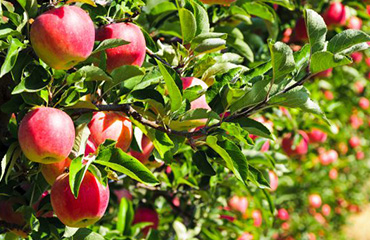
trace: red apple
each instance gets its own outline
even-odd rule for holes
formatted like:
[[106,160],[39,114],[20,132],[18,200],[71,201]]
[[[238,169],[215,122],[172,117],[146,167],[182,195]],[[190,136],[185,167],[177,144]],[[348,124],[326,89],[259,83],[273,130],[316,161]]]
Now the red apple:
[[325,99],[329,100],[329,101],[334,99],[334,96],[332,92],[328,90],[326,90],[325,89],[324,94]]
[[356,136],[354,136],[350,138],[349,143],[352,148],[354,148],[358,146],[360,146],[361,142],[359,138]]
[[314,128],[307,134],[309,138],[309,142],[312,143],[321,143],[325,142],[327,138],[327,134],[321,130],[319,129]]
[[134,216],[133,223],[134,224],[145,222],[147,222],[152,223],[152,224],[142,229],[143,234],[146,236],[151,228],[156,229],[158,228],[159,223],[159,219],[158,214],[154,209],[142,207],[139,207],[136,211]]
[[21,122],[18,132],[18,138],[22,151],[29,160],[41,163],[47,164],[59,162],[67,158],[71,151],[74,144],[75,132],[73,121],[67,114],[60,110],[54,108],[44,107],[39,107],[26,114],[26,115]]
[[[181,78],[183,84],[183,88],[184,90],[190,87],[196,86],[199,85],[205,90],[209,87],[208,86],[206,83],[199,79],[194,77],[185,77]],[[204,94],[195,100],[190,103],[191,107],[191,109],[196,109],[201,108],[209,110],[212,110],[206,101],[206,98]]]
[[150,139],[145,135],[144,134],[141,140],[141,146],[142,152],[138,152],[133,150],[130,150],[129,154],[130,154],[137,159],[142,163],[145,165],[147,164],[150,165],[151,163],[149,160],[149,158],[151,154],[154,149],[154,146]]
[[263,152],[267,152],[268,151],[270,147],[270,143],[269,140],[266,140],[262,146],[260,151]]
[[324,204],[322,207],[322,214],[325,216],[329,216],[331,211],[331,207],[327,204]]
[[353,59],[353,62],[358,63],[360,63],[362,61],[363,57],[362,53],[360,52],[355,52],[351,54],[351,58]]
[[329,178],[333,180],[337,179],[338,175],[338,173],[337,169],[334,168],[330,170],[329,173]]
[[133,197],[132,196],[128,189],[123,188],[122,189],[116,190],[113,191],[116,196],[118,200],[118,203],[120,203],[122,198],[125,198],[129,200],[132,200]]
[[210,4],[215,4],[228,5],[236,1],[237,0],[201,0],[202,3],[208,4],[212,5]]
[[47,182],[51,185],[53,185],[53,184],[57,178],[59,176],[65,172],[66,168],[69,168],[71,161],[71,159],[70,158],[66,158],[66,159],[56,163],[48,164],[42,164],[41,167],[41,172]]
[[363,120],[355,114],[354,114],[350,116],[350,123],[353,129],[358,129],[362,124],[363,126]]
[[80,187],[77,199],[75,198],[70,189],[69,180],[69,174],[67,173],[58,177],[52,187],[51,192],[51,202],[53,209],[59,220],[67,226],[81,228],[86,227],[97,222],[104,214],[108,205],[109,199],[109,189],[108,184],[105,188],[92,173],[86,171],[86,173]]
[[277,215],[277,217],[281,220],[285,221],[289,220],[290,216],[289,218],[289,214],[287,210],[283,208],[281,209],[279,209]]
[[[281,228],[286,231],[288,231],[290,227],[290,224],[288,222],[284,222],[281,224]],[[292,240],[292,238],[286,238],[286,240]]]
[[84,151],[84,156],[88,156],[90,154],[94,154],[96,152],[97,148],[90,138],[89,138],[86,143],[85,152]]
[[365,110],[369,108],[370,104],[369,100],[367,98],[363,97],[361,97],[359,101],[359,106],[363,109]]
[[96,145],[94,146],[98,146],[106,141],[104,140],[111,139],[117,141],[116,147],[120,148],[124,151],[127,151],[131,143],[132,137],[132,125],[130,120],[125,116],[121,113],[109,112],[95,112],[92,119],[88,125],[91,133],[90,140]]
[[253,210],[252,213],[252,218],[254,219],[254,223],[253,223],[255,227],[260,227],[262,223],[262,215],[260,210]]
[[229,206],[232,210],[240,212],[241,214],[245,214],[246,211],[248,207],[248,199],[245,197],[234,196],[229,199],[228,204]]
[[132,23],[115,23],[103,26],[96,31],[96,41],[102,41],[106,39],[122,39],[131,43],[106,50],[107,60],[107,71],[110,72],[116,68],[125,65],[131,65],[142,66],[145,58],[146,50],[146,44],[144,36],[140,28]]
[[319,208],[321,206],[322,202],[320,195],[316,194],[312,194],[310,195],[309,196],[309,205],[314,208]]
[[271,191],[276,191],[276,190],[278,186],[278,177],[275,172],[270,170],[269,173],[269,179]]
[[322,78],[327,78],[331,76],[332,74],[333,69],[331,68],[328,69],[323,71],[316,74],[315,77]]
[[365,87],[363,83],[359,81],[358,81],[354,83],[355,91],[356,89],[357,94],[362,94],[363,92]]
[[319,224],[324,225],[326,223],[326,219],[324,218],[322,214],[318,213],[317,212],[314,216],[314,217],[318,223],[321,223]]
[[220,215],[220,219],[224,219],[229,221],[232,222],[235,220],[235,217],[227,215],[222,214],[224,215]]
[[313,233],[308,233],[308,240],[316,240],[316,235]]
[[368,64],[366,65],[370,67],[370,57],[368,57],[365,59],[365,63]]
[[79,7],[65,5],[61,7],[50,10],[37,17],[31,26],[30,38],[33,48],[38,56],[47,64],[51,67],[57,69],[62,69],[66,70],[71,68],[78,63],[87,59],[90,55],[93,49],[95,38],[95,30],[93,22],[87,13]]
[[308,137],[306,133],[302,131],[299,131],[299,133],[302,137],[301,141],[296,145],[298,146],[293,146],[293,144],[294,138],[291,133],[286,134],[282,141],[282,147],[285,152],[288,156],[298,156],[306,154],[308,150]]
[[305,20],[302,18],[301,18],[297,20],[294,30],[295,36],[295,38],[297,41],[304,42],[308,40],[308,34],[306,29]]
[[288,28],[284,30],[283,35],[282,42],[286,43],[290,42],[291,34],[292,36],[293,30],[290,28]]
[[359,18],[355,16],[353,16],[349,18],[347,27],[350,29],[354,29],[359,30],[362,28],[362,20]]
[[367,12],[370,16],[370,5],[367,5]]
[[[15,211],[14,212],[13,205],[16,204],[22,204],[22,203],[19,199],[11,198],[10,199],[4,200],[0,200],[0,220],[5,222],[9,224],[13,224],[21,228],[25,226],[26,222],[22,213]],[[24,238],[28,238],[28,234],[25,232],[21,230],[14,228],[15,229],[10,229],[8,230],[12,232],[18,236]]]
[[255,237],[251,234],[247,232],[245,232],[236,239],[238,240],[253,240],[254,238]]
[[340,25],[344,25],[346,21],[347,16],[345,7],[342,3],[338,2],[332,2],[329,7],[323,15],[324,20],[328,26],[332,26],[333,25],[335,26]]
[[357,160],[361,160],[364,159],[365,155],[366,154],[362,151],[357,151],[356,154],[356,158]]

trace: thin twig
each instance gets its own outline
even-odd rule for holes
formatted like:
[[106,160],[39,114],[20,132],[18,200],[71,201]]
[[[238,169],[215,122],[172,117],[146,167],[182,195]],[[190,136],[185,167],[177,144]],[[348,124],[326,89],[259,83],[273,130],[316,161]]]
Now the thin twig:
[[166,61],[151,51],[150,49],[146,48],[146,52],[151,58],[159,60],[160,62],[172,68],[173,68],[171,64],[170,64]]

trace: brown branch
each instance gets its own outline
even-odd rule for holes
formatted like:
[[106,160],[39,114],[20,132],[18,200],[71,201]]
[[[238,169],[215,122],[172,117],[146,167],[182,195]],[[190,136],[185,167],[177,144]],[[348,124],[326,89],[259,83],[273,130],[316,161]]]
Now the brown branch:
[[146,52],[151,58],[155,59],[168,66],[172,68],[173,68],[173,66],[163,59],[154,53],[149,49],[147,47]]

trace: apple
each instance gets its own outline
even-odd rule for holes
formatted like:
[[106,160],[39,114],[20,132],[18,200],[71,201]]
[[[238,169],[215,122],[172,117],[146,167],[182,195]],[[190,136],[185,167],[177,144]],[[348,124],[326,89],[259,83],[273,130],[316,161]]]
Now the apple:
[[252,213],[252,218],[254,219],[254,223],[253,223],[255,227],[260,227],[262,223],[262,215],[260,210],[253,210]]
[[315,77],[322,78],[327,78],[331,76],[332,74],[333,68],[329,68],[329,69],[323,71],[316,74]]
[[356,158],[357,160],[361,160],[364,159],[365,155],[366,154],[362,151],[357,151],[356,154]]
[[365,63],[368,64],[366,65],[370,67],[370,57],[368,57],[365,59]]
[[[22,203],[19,199],[13,198],[12,198],[4,200],[0,200],[0,221],[3,221],[9,224],[13,224],[19,227],[20,228],[24,227],[26,224],[26,222],[22,213],[13,210],[13,205],[18,204],[22,204]],[[25,232],[19,229],[13,228],[15,229],[10,229],[8,230],[20,237],[24,238],[28,238],[28,234]]]
[[308,240],[316,240],[317,239],[315,234],[313,233],[308,233]]
[[95,38],[95,30],[93,22],[87,13],[79,7],[66,5],[61,7],[50,10],[37,17],[31,26],[30,39],[34,50],[39,57],[47,64],[51,67],[57,69],[68,70],[78,63],[87,59],[93,50]]
[[351,57],[355,63],[360,63],[362,61],[363,57],[362,53],[360,52],[355,52],[351,54]]
[[316,194],[313,194],[309,195],[309,205],[312,207],[317,209],[318,208],[321,206],[322,202],[320,195]]
[[316,221],[322,225],[324,225],[326,222],[326,220],[321,213],[318,213],[314,214],[314,219],[315,217]]
[[319,129],[314,128],[308,133],[307,134],[309,138],[309,142],[312,143],[321,143],[325,142],[327,138],[327,134],[321,130]]
[[367,12],[370,16],[370,5],[367,5]]
[[333,180],[337,179],[338,175],[338,173],[337,169],[334,168],[330,170],[329,173],[329,178]]
[[[199,85],[201,86],[203,90],[205,90],[209,87],[208,86],[206,83],[199,79],[194,77],[183,77],[182,79],[181,77],[183,88],[184,90],[190,87],[196,86]],[[204,94],[197,99],[196,99],[190,103],[191,107],[191,109],[196,109],[201,108],[209,110],[212,110],[206,101],[206,98]]]
[[54,183],[51,189],[51,204],[54,212],[62,223],[70,227],[81,228],[86,227],[98,221],[104,214],[108,205],[109,199],[109,189],[108,184],[106,187],[100,183],[96,177],[91,173],[87,171],[80,186],[78,197],[76,199],[70,190],[69,179],[69,174],[66,173],[59,176]]
[[365,86],[364,85],[361,81],[358,81],[354,83],[355,91],[356,89],[357,94],[362,94],[364,90]]
[[92,119],[88,125],[91,134],[89,138],[94,145],[98,146],[108,139],[113,139],[111,140],[117,141],[116,147],[120,148],[124,151],[127,151],[131,143],[132,137],[132,124],[130,120],[122,113],[110,112],[95,112]]
[[[290,228],[290,224],[288,222],[284,222],[281,224],[281,228],[286,231],[288,231]],[[285,238],[288,240],[293,240],[290,238]]]
[[329,100],[329,101],[334,99],[334,96],[332,92],[328,90],[326,90],[325,89],[324,94],[325,99]]
[[291,42],[290,41],[291,36],[293,32],[292,28],[288,28],[284,30],[283,35],[282,42],[287,43]]
[[123,188],[122,189],[116,190],[113,191],[115,196],[117,197],[118,203],[120,203],[122,198],[125,198],[131,201],[132,201],[132,197],[133,198],[131,194],[128,189]]
[[329,7],[325,12],[323,15],[324,20],[328,26],[328,27],[333,26],[344,25],[346,21],[347,17],[345,6],[341,3],[339,2],[332,2],[329,6]]
[[56,163],[48,164],[42,164],[41,167],[41,172],[47,182],[51,185],[53,185],[53,184],[57,178],[59,176],[65,172],[66,168],[69,168],[71,161],[71,159],[70,158],[66,158],[66,159]]
[[295,35],[295,39],[298,41],[302,42],[306,42],[308,39],[308,34],[306,28],[305,20],[302,18],[301,18],[297,20],[294,30]]
[[234,196],[229,199],[228,204],[231,210],[237,211],[241,213],[241,214],[245,214],[246,211],[248,207],[249,203],[248,204],[248,199],[246,197],[238,196]]
[[208,4],[212,5],[210,4],[215,4],[228,5],[236,1],[237,0],[201,0],[202,3]]
[[362,20],[359,18],[355,16],[353,16],[349,18],[347,26],[350,30],[351,29],[360,30],[362,27]]
[[260,151],[263,152],[267,152],[268,151],[270,147],[270,143],[269,140],[266,140],[263,144]]
[[90,138],[89,138],[86,143],[85,152],[84,151],[84,156],[88,156],[90,154],[94,154],[96,152],[97,148],[96,146]]
[[358,146],[360,146],[361,142],[359,138],[356,136],[354,136],[350,138],[349,143],[352,148],[354,148]]
[[350,123],[353,129],[358,129],[362,124],[363,126],[363,120],[355,114],[354,114],[350,116]]
[[291,133],[286,134],[283,139],[282,142],[282,147],[285,152],[288,156],[300,156],[306,154],[308,150],[308,137],[306,133],[302,131],[299,131],[299,135],[300,134],[302,138],[300,142],[295,146],[293,146],[294,138]]
[[276,191],[276,190],[278,186],[278,177],[275,172],[270,170],[268,174],[269,174],[269,179],[271,191]]
[[290,216],[289,218],[289,214],[287,210],[283,208],[282,208],[278,210],[277,217],[281,220],[285,221],[289,220]]
[[157,229],[159,224],[159,218],[158,213],[153,209],[144,207],[140,207],[136,210],[132,224],[142,223],[143,222],[147,222],[152,223],[152,224],[142,229],[142,233],[146,236],[151,228],[156,229]]
[[154,149],[154,146],[150,139],[145,135],[144,134],[141,140],[141,146],[142,152],[138,152],[133,150],[130,150],[129,154],[137,159],[142,163],[145,165],[152,166],[156,166],[158,167],[162,165],[162,163],[155,161],[155,163],[151,161],[149,161],[149,158],[151,154]]
[[49,195],[49,192],[47,191],[45,191],[41,196],[39,200],[35,203],[32,206],[32,207],[36,212],[36,217],[38,218],[40,217],[49,218],[53,217],[53,211],[48,211],[46,213],[42,206],[40,209],[40,204],[43,199]]
[[255,237],[251,234],[247,232],[245,232],[236,239],[238,240],[253,240],[254,238]]
[[124,65],[135,65],[140,67],[143,63],[145,58],[146,52],[146,45],[145,38],[140,28],[136,25],[132,23],[126,23],[123,22],[119,23],[114,23],[104,26],[100,28],[96,31],[96,41],[102,41],[108,39],[122,39],[130,43],[128,44],[109,49],[106,50],[107,60],[107,71],[110,72],[116,68],[120,67]]
[[27,158],[32,161],[47,164],[59,162],[67,158],[71,151],[74,144],[75,132],[73,121],[66,113],[58,109],[47,107],[39,107],[26,114],[20,124],[18,132],[18,136],[20,147]]
[[327,204],[324,204],[322,207],[322,214],[325,216],[329,216],[331,211],[331,207]]
[[359,101],[359,105],[362,109],[367,110],[369,108],[370,104],[369,100],[367,98],[363,97],[361,97]]

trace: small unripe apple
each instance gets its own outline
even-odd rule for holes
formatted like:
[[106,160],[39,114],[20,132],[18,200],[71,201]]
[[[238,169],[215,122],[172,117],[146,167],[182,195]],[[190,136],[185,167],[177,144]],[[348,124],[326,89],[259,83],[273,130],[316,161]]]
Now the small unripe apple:
[[240,212],[241,214],[245,214],[246,211],[248,207],[248,199],[245,197],[234,196],[229,199],[228,204],[229,206],[232,210]]
[[270,170],[269,173],[269,179],[271,191],[276,191],[276,190],[278,186],[278,177],[275,172]]
[[355,16],[353,16],[349,18],[347,27],[350,29],[360,30],[362,27],[362,20],[359,18]]
[[20,124],[18,132],[18,137],[21,148],[26,157],[32,161],[47,164],[59,162],[67,158],[71,151],[74,144],[75,132],[73,121],[66,113],[58,109],[46,107],[39,107],[26,114]]
[[329,173],[329,178],[333,180],[337,179],[338,175],[338,173],[337,169],[334,168],[330,170]]
[[132,126],[131,122],[127,117],[120,113],[110,112],[95,112],[92,119],[88,125],[91,134],[89,138],[97,147],[101,144],[106,140],[109,139],[117,141],[116,147],[120,148],[124,151],[127,151],[131,143],[132,137]]
[[309,142],[312,143],[321,143],[325,142],[327,138],[327,134],[321,130],[319,129],[314,128],[307,134],[309,138]]
[[260,210],[253,210],[252,213],[252,217],[254,221],[254,223],[253,223],[255,227],[260,227],[262,223],[262,215]]
[[350,138],[349,143],[352,148],[354,148],[358,146],[360,146],[361,142],[359,138],[356,136],[354,136]]
[[77,199],[75,198],[70,189],[69,180],[69,174],[66,173],[58,177],[54,183],[51,190],[51,202],[53,209],[59,220],[67,226],[72,227],[81,228],[86,227],[97,222],[104,214],[108,205],[109,199],[109,189],[108,184],[106,187],[100,183],[96,177],[91,173],[87,171],[81,183]]
[[302,18],[301,18],[297,20],[295,28],[294,27],[295,38],[297,41],[304,42],[308,40],[308,36],[306,28],[305,20]]
[[360,52],[355,52],[351,54],[351,58],[353,59],[353,62],[358,63],[360,63],[362,61],[363,57],[362,53]]
[[369,108],[370,104],[369,100],[367,98],[363,97],[361,97],[359,101],[359,105],[362,109],[367,110]]
[[316,194],[313,194],[309,195],[309,205],[312,207],[317,209],[318,208],[321,206],[322,202],[320,195]]
[[53,68],[66,70],[71,68],[78,63],[87,59],[90,55],[93,49],[95,38],[95,30],[93,22],[87,13],[79,7],[66,5],[61,7],[50,10],[37,17],[31,26],[30,37],[33,48],[38,56],[48,65]]
[[151,228],[156,229],[157,229],[159,224],[159,220],[158,213],[153,209],[144,207],[140,207],[136,210],[133,221],[132,223],[135,224],[145,222],[153,223],[152,224],[142,229],[142,233],[146,236]]
[[253,240],[254,238],[255,237],[251,234],[247,232],[244,232],[242,235],[237,238],[237,240]]
[[338,2],[332,2],[329,7],[323,15],[324,20],[328,26],[333,26],[344,25],[346,21],[347,17],[345,6],[342,3]]
[[57,178],[59,176],[65,172],[66,168],[69,168],[71,161],[71,159],[70,158],[66,158],[66,159],[56,163],[48,164],[42,164],[41,167],[41,172],[47,182],[51,185],[53,185],[53,184]]
[[277,217],[281,220],[285,221],[289,220],[290,216],[289,218],[289,214],[287,210],[283,208],[282,208],[278,210]]
[[236,1],[237,0],[202,0],[200,1],[206,4],[215,4],[228,5]]
[[286,134],[282,141],[282,147],[285,152],[288,156],[300,156],[306,154],[308,150],[308,137],[306,133],[302,131],[299,131],[299,133],[302,137],[301,141],[296,145],[298,146],[293,146],[294,140],[294,138],[291,133]]
[[324,204],[322,207],[322,214],[325,216],[329,216],[331,212],[331,208],[328,204]]
[[96,41],[102,41],[108,39],[122,39],[130,43],[128,44],[109,49],[106,50],[107,60],[107,71],[110,72],[116,68],[125,65],[131,65],[142,66],[145,58],[146,52],[146,44],[144,36],[140,28],[136,25],[132,23],[126,23],[122,22],[120,23],[115,23],[103,26],[96,31]]

